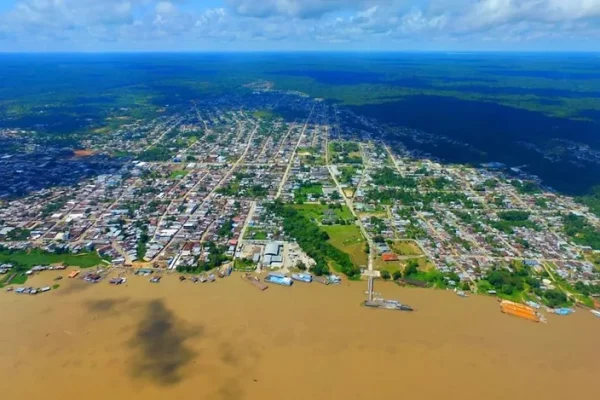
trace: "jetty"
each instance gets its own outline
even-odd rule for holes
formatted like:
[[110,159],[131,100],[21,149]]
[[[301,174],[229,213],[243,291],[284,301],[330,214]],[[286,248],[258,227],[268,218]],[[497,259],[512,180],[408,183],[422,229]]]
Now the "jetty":
[[262,291],[268,289],[268,286],[264,283],[260,281],[257,277],[253,277],[250,273],[246,273],[242,275],[242,279],[247,282],[252,284],[257,288]]
[[383,309],[388,310],[407,311],[411,312],[415,310],[409,305],[403,304],[398,301],[394,300],[386,300],[382,298],[374,298],[374,281],[373,277],[369,277],[368,281],[367,296],[367,300],[362,303],[364,307]]

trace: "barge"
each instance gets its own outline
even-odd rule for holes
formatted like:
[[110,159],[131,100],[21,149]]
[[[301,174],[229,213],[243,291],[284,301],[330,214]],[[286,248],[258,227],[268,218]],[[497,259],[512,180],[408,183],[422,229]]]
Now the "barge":
[[544,317],[533,308],[527,305],[521,304],[506,300],[502,300],[500,304],[501,310],[503,313],[511,315],[532,321],[537,322],[545,322]]
[[262,291],[268,289],[268,286],[259,280],[259,278],[255,277],[254,277],[248,273],[246,273],[242,275],[242,279],[252,284],[257,288]]
[[266,283],[271,283],[283,286],[292,286],[293,282],[293,280],[285,275],[281,274],[273,273],[271,273],[267,275],[268,276],[264,279]]
[[374,300],[370,301],[368,300],[363,303],[364,306],[372,308],[376,308],[390,310],[402,311],[406,311],[410,312],[415,310],[411,306],[403,304],[395,300]]

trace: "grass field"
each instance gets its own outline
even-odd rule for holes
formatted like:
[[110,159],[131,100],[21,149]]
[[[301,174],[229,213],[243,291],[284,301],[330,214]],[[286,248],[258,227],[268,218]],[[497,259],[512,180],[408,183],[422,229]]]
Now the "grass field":
[[[384,262],[380,257],[376,257],[374,264],[374,268],[381,271],[386,270],[391,274],[395,271],[399,270],[404,272],[408,260],[404,260],[391,262]],[[424,258],[417,258],[419,265],[419,270],[425,272],[429,271],[435,267],[430,263],[427,259],[423,257]]]
[[181,179],[187,175],[188,173],[188,171],[182,170],[173,170],[170,175],[170,179],[175,180]]
[[28,252],[22,251],[9,253],[8,251],[4,251],[0,252],[0,263],[13,263],[26,268],[30,268],[37,265],[63,264],[67,266],[75,266],[81,268],[90,268],[98,265],[102,262],[102,258],[96,253],[66,254],[47,253],[40,250],[32,250]]
[[[303,215],[310,219],[314,219],[321,223],[324,217],[325,210],[329,210],[328,205],[316,204],[304,204],[302,205],[294,205],[293,207],[299,211]],[[348,207],[344,205],[341,209],[337,209],[337,208],[333,210],[337,217],[344,220],[348,220],[353,218],[352,214]]]
[[246,231],[243,239],[248,240],[266,240],[267,238],[267,233],[263,231],[253,227],[248,227],[247,231]]
[[392,247],[393,251],[400,256],[418,256],[423,255],[421,250],[418,245],[413,242],[407,241],[403,241],[401,242],[395,242]]
[[296,190],[300,193],[308,195],[309,194],[323,194],[322,185],[320,184],[312,184],[308,186],[304,186]]
[[325,226],[321,227],[330,237],[330,243],[337,248],[347,253],[350,257],[353,263],[358,266],[366,266],[368,263],[368,255],[364,252],[365,248],[365,240],[362,235],[358,226],[354,225],[337,225],[335,226]]

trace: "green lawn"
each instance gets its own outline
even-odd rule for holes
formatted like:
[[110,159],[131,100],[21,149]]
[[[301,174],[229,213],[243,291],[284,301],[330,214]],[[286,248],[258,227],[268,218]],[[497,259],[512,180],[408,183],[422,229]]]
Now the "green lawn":
[[64,264],[67,266],[74,266],[82,268],[90,268],[98,265],[102,263],[102,258],[96,253],[64,254],[57,254],[44,252],[36,249],[28,252],[20,251],[13,252],[3,251],[0,252],[0,263],[13,263],[26,268],[30,268],[37,265]]
[[316,183],[305,186],[303,186],[296,190],[300,193],[308,195],[309,194],[323,194],[322,185],[319,183]]
[[243,239],[248,240],[266,240],[267,238],[267,233],[257,228],[253,227],[249,227],[246,232]]
[[182,170],[173,170],[170,175],[170,179],[174,180],[178,180],[183,178],[184,177],[188,174],[188,171]]
[[354,225],[337,225],[335,226],[322,226],[321,229],[326,232],[327,232],[330,237],[330,243],[337,248],[349,255],[353,263],[358,266],[368,265],[368,256],[365,252],[365,240],[362,235],[358,226]]

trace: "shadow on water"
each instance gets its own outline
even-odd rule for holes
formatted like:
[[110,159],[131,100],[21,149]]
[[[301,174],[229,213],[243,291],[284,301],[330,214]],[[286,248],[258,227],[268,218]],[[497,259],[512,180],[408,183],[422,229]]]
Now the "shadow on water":
[[205,336],[204,327],[192,327],[184,321],[178,320],[175,314],[167,308],[162,300],[153,300],[144,306],[142,317],[136,328],[133,336],[128,343],[134,350],[131,372],[134,378],[148,380],[158,385],[167,386],[177,384],[184,378],[185,370],[197,356],[197,352],[187,345],[186,341],[193,338],[201,338]]
[[103,314],[109,314],[118,312],[118,307],[120,307],[128,304],[129,300],[128,298],[123,297],[121,298],[111,298],[95,300],[88,301],[85,305],[88,311],[91,312]]

